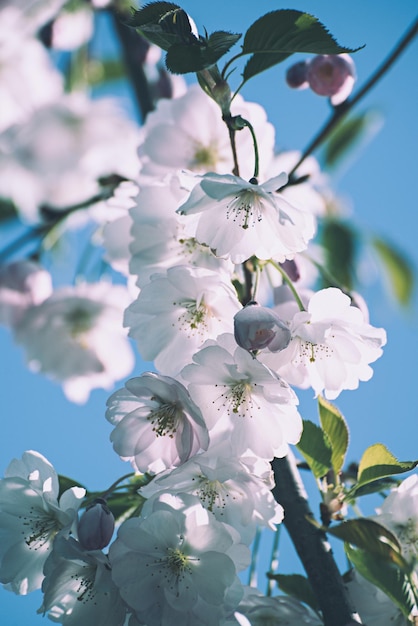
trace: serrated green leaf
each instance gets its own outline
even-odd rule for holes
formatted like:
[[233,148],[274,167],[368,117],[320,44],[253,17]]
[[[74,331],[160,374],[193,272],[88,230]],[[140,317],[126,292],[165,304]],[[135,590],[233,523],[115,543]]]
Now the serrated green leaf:
[[348,494],[347,498],[349,501],[351,497],[356,498],[376,493],[380,493],[385,492],[394,488],[398,486],[398,481],[389,477],[385,477],[366,484],[359,487],[355,486]]
[[335,526],[328,527],[326,532],[375,556],[384,560],[389,563],[395,564],[404,571],[409,571],[409,566],[403,557],[401,551],[401,547],[396,536],[383,526],[370,519],[364,518],[349,520]]
[[320,427],[308,420],[303,420],[303,431],[302,436],[297,446],[297,448],[303,456],[308,464],[315,478],[321,478],[328,472],[331,467],[332,449],[328,437]]
[[345,52],[352,52],[359,50],[340,46],[326,28],[317,18],[309,14],[294,10],[277,10],[269,13],[258,19],[247,31],[244,38],[243,53],[255,55],[249,59],[243,73],[244,81],[276,64],[281,62],[291,54],[298,52],[321,54],[339,54]]
[[381,478],[410,471],[418,465],[418,461],[408,461],[404,462],[398,461],[394,455],[381,443],[377,443],[367,448],[362,457],[359,463],[356,488]]
[[204,41],[200,41],[190,42],[186,44],[173,44],[168,50],[166,57],[166,66],[172,73],[179,74],[183,74],[191,72],[198,72],[215,64],[232,46],[242,35],[229,33],[221,31],[217,31]]
[[398,249],[386,240],[375,236],[372,240],[372,244],[378,255],[390,287],[391,291],[399,303],[405,306],[410,303],[414,285],[414,272],[411,264],[403,252]]
[[268,574],[268,578],[276,581],[282,591],[287,594],[310,606],[314,611],[318,611],[320,607],[319,606],[311,585],[307,578],[298,574],[287,575],[283,574]]
[[338,409],[333,404],[319,396],[318,401],[320,421],[322,428],[329,438],[332,450],[332,456],[331,461],[334,472],[338,475],[342,468],[344,462],[349,440],[349,433],[347,425],[344,418]]
[[155,2],[144,6],[141,10],[134,11],[129,21],[129,25],[138,29],[141,34],[149,41],[167,51],[172,45],[198,41],[191,31],[191,27],[186,13],[176,4],[165,2]]
[[338,219],[328,218],[323,221],[321,242],[325,251],[325,264],[327,273],[335,279],[336,284],[332,284],[322,276],[324,287],[335,286],[339,286],[347,290],[351,290],[355,281],[355,263],[357,248],[359,241],[357,232],[348,224]]
[[405,616],[408,617],[415,605],[414,593],[408,575],[398,568],[396,568],[386,560],[378,558],[365,551],[346,544],[345,549],[347,556],[357,570],[363,577],[383,591],[400,609]]

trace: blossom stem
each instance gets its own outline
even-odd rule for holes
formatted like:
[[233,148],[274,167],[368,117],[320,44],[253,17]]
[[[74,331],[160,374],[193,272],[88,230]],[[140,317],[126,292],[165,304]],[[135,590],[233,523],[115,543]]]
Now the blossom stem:
[[[272,546],[270,560],[270,566],[269,571],[273,573],[273,569],[278,569],[279,559],[279,545],[281,530],[281,526],[280,524],[276,526],[276,530],[274,533]],[[266,592],[266,596],[269,597],[272,595],[272,591],[273,583],[272,578],[268,577],[267,587]]]
[[361,88],[356,92],[354,96],[338,106],[334,107],[332,115],[322,128],[309,144],[294,167],[289,173],[289,179],[300,166],[304,160],[318,148],[328,136],[336,125],[371,89],[380,80],[415,37],[418,33],[418,18],[417,18],[396,45],[392,51]]
[[276,486],[272,490],[273,495],[285,510],[284,523],[307,574],[321,609],[325,626],[354,626],[362,623],[351,604],[346,592],[341,576],[334,559],[325,534],[322,530],[309,521],[315,519],[309,507],[305,490],[298,471],[294,457],[290,452],[286,458],[275,458],[272,462]]
[[284,269],[277,263],[273,260],[267,261],[280,272],[284,281],[290,289],[299,307],[300,311],[304,311],[306,310],[303,304],[302,300],[297,291],[292,281]]
[[259,174],[259,154],[257,141],[254,129],[250,122],[242,117],[242,121],[246,124],[245,125],[249,130],[251,134],[253,142],[255,162],[254,167],[254,173],[253,175],[255,179],[257,179]]

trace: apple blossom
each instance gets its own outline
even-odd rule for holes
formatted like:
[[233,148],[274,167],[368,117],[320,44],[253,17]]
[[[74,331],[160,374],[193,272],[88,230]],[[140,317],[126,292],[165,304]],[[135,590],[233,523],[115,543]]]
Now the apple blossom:
[[50,274],[38,264],[31,261],[17,261],[0,267],[0,323],[13,328],[19,325],[19,323],[26,309],[30,306],[40,304],[52,294],[52,280]]
[[154,360],[156,366],[161,373],[172,376],[176,375],[186,363],[190,362],[192,356],[206,340],[228,330],[232,330],[234,314],[241,308],[233,288],[227,275],[202,268],[191,268],[187,266],[175,266],[162,273],[152,275],[149,283],[143,286],[137,299],[126,309],[124,324],[130,328],[129,335],[135,339],[141,356],[146,360]]
[[249,182],[237,176],[213,174],[209,173],[202,176],[187,200],[178,210],[181,214],[201,213],[196,232],[196,239],[212,248],[218,256],[229,258],[235,263],[241,263],[253,255],[261,259],[274,259],[281,262],[306,248],[315,231],[314,215],[291,206],[276,190],[287,183],[287,175],[283,173],[260,185],[253,179]]
[[147,498],[143,511],[148,510],[149,500],[165,493],[177,494],[186,493],[197,496],[203,506],[207,509],[220,521],[228,524],[238,530],[242,542],[248,545],[253,539],[257,526],[262,525],[275,529],[275,524],[280,523],[283,517],[282,507],[276,503],[271,493],[273,485],[271,474],[268,481],[255,476],[240,459],[231,457],[226,458],[224,450],[217,448],[209,448],[208,452],[194,456],[178,468],[171,471],[167,470],[161,473],[145,486],[140,489],[140,494]]
[[123,626],[127,612],[127,607],[120,596],[117,588],[112,580],[108,557],[99,550],[86,550],[72,537],[57,536],[53,549],[45,564],[45,578],[42,585],[44,596],[43,603],[38,612],[48,616],[53,621],[69,626],[90,626],[95,623],[104,626]]
[[[110,389],[116,380],[129,374],[133,366],[133,353],[121,324],[124,309],[131,299],[125,287],[112,285],[104,281],[100,283],[81,283],[74,287],[61,287],[39,305],[28,307],[15,331],[16,340],[24,347],[29,366],[35,371],[44,373],[52,379],[62,383],[64,392],[73,402],[85,402],[93,388],[100,387]],[[115,360],[115,352],[119,356]]]
[[[187,169],[198,172],[212,171],[226,174],[234,168],[228,130],[221,117],[219,108],[215,102],[205,94],[199,86],[193,84],[182,97],[169,100],[160,100],[157,104],[156,111],[149,114],[143,128],[143,137],[139,149],[139,153],[143,167],[142,172],[146,174],[159,175],[181,169]],[[232,115],[239,115],[250,121],[256,132],[261,158],[261,171],[266,167],[273,155],[274,141],[274,129],[267,121],[265,112],[259,104],[245,102],[239,95],[232,101]],[[252,138],[248,130],[242,130],[236,136],[237,150],[240,157],[240,169],[244,176],[251,176],[254,165]]]
[[26,451],[20,460],[14,459],[5,471],[5,476],[0,482],[0,581],[17,594],[26,594],[41,587],[43,576],[43,566],[50,552],[56,535],[62,529],[68,534],[76,519],[78,509],[85,494],[85,490],[75,486],[67,490],[58,498],[59,488],[57,475],[52,465],[40,454],[34,451]]
[[209,439],[206,426],[199,408],[195,404],[182,384],[171,378],[149,372],[130,380],[125,384],[125,388],[114,393],[107,402],[108,407],[106,417],[115,427],[110,437],[115,450],[122,458],[129,459],[135,468],[142,472],[158,472],[168,468],[172,468],[185,462],[193,455],[208,448]]
[[276,353],[262,353],[259,359],[275,370],[291,384],[303,388],[312,387],[317,395],[323,392],[328,399],[335,399],[343,389],[356,389],[360,381],[368,381],[373,374],[370,364],[380,357],[386,341],[386,332],[381,328],[376,328],[365,322],[363,314],[360,309],[352,305],[350,298],[337,288],[327,288],[319,291],[312,295],[305,311],[298,311],[296,304],[286,303],[287,316],[292,308],[294,317],[286,317],[286,312],[280,305],[275,309],[282,318],[288,322],[292,340],[283,351]]
[[298,399],[288,384],[243,349],[237,346],[232,334],[223,334],[214,341],[207,341],[200,351],[193,356],[194,363],[185,367],[181,373],[182,377],[190,383],[188,388],[191,396],[203,411],[213,441],[227,440],[234,455],[240,455],[248,449],[261,458],[270,460],[275,456],[279,457],[287,455],[288,443],[298,443],[301,434],[302,422],[296,407]]
[[[174,622],[190,626],[200,624],[207,626],[215,626],[220,623],[219,617],[228,591],[237,582],[236,574],[244,547],[236,544],[234,538],[225,525],[216,520],[198,504],[183,511],[165,507],[154,511],[144,519],[132,518],[124,522],[119,529],[117,539],[111,546],[109,555],[113,578],[127,604],[134,610],[139,620],[150,626],[171,626]],[[241,598],[238,594],[235,607]]]

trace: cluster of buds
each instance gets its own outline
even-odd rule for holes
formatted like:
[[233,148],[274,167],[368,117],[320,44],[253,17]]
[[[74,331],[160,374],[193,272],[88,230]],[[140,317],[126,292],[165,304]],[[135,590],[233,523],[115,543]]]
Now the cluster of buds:
[[293,65],[287,70],[286,77],[286,81],[289,87],[297,89],[305,89],[310,87],[316,94],[329,97],[332,105],[336,106],[344,102],[351,93],[356,77],[354,64],[351,58],[348,54],[342,54],[338,55],[318,55],[312,58],[297,63]]

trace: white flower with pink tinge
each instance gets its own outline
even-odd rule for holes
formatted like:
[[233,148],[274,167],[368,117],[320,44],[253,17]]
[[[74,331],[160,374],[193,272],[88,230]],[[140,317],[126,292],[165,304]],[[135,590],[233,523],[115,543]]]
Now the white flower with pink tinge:
[[259,185],[255,179],[248,181],[236,176],[213,174],[209,173],[201,177],[185,203],[178,209],[179,213],[187,215],[201,213],[196,230],[196,240],[210,247],[217,256],[228,258],[234,263],[241,263],[252,256],[265,260],[273,258],[278,262],[282,262],[307,248],[308,243],[315,233],[316,222],[312,214],[293,207],[276,191],[287,183],[287,175],[283,173]]
[[288,322],[291,338],[289,345],[281,352],[260,354],[260,360],[282,376],[291,384],[303,388],[312,387],[317,395],[323,392],[328,399],[335,399],[343,389],[356,389],[361,381],[367,381],[372,377],[373,371],[369,364],[378,359],[386,342],[386,334],[383,328],[376,328],[366,322],[362,311],[351,303],[351,299],[338,288],[326,288],[315,293],[310,297],[306,310],[300,311],[295,303],[287,302],[274,308],[280,317]]

